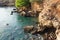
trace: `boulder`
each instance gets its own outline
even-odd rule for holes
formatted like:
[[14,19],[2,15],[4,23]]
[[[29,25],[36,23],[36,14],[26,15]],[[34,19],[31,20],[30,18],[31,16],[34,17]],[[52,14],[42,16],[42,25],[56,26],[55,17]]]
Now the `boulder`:
[[34,26],[28,26],[24,27],[24,32],[28,32],[28,33],[32,31],[33,27]]
[[20,15],[25,16],[26,14],[26,12],[22,11],[20,14]]

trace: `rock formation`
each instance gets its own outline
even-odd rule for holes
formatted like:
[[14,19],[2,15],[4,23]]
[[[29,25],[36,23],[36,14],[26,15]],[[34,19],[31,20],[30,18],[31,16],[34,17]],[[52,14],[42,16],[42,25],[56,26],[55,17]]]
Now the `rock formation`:
[[[57,40],[60,40],[59,37],[60,39],[59,34],[60,34],[59,30],[60,28],[60,17],[59,19],[60,15],[60,8],[59,10],[60,7],[57,6],[60,5],[59,2],[60,4],[60,0],[48,0],[50,1],[46,0],[44,2],[44,8],[39,15],[39,21],[41,23],[37,25],[43,29],[47,28],[45,27],[51,28],[52,27],[57,28],[55,29],[59,31],[58,32],[59,32],[56,36],[57,36]],[[42,28],[41,26],[42,24]],[[54,32],[54,34],[55,34],[55,33]],[[51,38],[51,40],[52,40],[52,39]],[[55,38],[55,40],[56,40],[56,39]]]
[[[46,0],[47,2],[44,4],[44,8],[41,13],[39,14],[39,22],[40,22],[40,25],[43,25],[43,26],[53,26],[56,27],[56,26],[60,25],[58,19],[55,14],[57,14],[56,10],[53,5],[56,5],[56,3],[58,3],[59,2],[59,0],[50,0],[50,1]],[[53,7],[54,9],[52,9]],[[55,9],[55,10],[54,9]]]
[[60,17],[59,19],[60,15],[60,0],[43,0],[43,8],[39,14],[38,18],[39,24],[38,23],[36,27],[33,26],[32,30],[30,29],[29,28],[30,32],[28,32],[34,34],[32,35],[41,34],[43,36],[44,40],[60,40]]

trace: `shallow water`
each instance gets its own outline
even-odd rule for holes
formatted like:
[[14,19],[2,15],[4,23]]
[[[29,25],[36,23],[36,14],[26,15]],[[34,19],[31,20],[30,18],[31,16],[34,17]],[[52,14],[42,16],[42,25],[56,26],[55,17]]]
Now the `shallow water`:
[[[23,17],[16,13],[13,13],[13,15],[10,15],[12,10],[14,10],[12,9],[16,7],[0,7],[0,40],[21,40],[25,35],[23,31],[23,27],[28,25],[32,25],[33,24],[34,25],[35,18],[30,18],[32,17],[28,18],[30,17]],[[8,25],[7,26],[7,24],[8,24]]]

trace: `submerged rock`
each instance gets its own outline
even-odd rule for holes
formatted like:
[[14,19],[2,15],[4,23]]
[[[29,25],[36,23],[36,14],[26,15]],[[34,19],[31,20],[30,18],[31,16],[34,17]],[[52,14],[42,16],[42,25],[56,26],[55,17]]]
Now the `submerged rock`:
[[8,26],[10,24],[7,23],[6,25]]

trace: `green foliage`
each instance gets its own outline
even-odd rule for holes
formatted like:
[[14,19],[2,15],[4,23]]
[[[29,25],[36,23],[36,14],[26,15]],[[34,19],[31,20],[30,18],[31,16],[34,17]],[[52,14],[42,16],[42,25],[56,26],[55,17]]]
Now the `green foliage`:
[[15,6],[18,7],[27,6],[31,3],[29,2],[38,2],[42,3],[44,1],[42,0],[15,0]]
[[29,5],[29,0],[16,0],[15,2],[15,6],[18,7],[26,6]]

